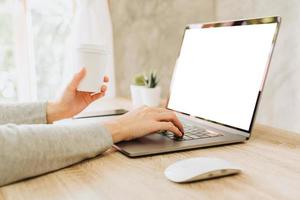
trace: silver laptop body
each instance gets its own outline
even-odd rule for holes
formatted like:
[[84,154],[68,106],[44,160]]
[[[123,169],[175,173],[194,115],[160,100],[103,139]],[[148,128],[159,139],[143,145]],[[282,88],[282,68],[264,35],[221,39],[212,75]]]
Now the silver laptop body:
[[169,99],[166,107],[176,113],[185,128],[185,136],[177,139],[171,132],[161,132],[130,141],[119,142],[115,146],[118,150],[129,157],[135,157],[149,155],[228,144],[243,142],[250,138],[251,133],[265,81],[278,32],[281,19],[277,17],[267,17],[261,18],[188,25],[185,30],[181,48],[173,74]]

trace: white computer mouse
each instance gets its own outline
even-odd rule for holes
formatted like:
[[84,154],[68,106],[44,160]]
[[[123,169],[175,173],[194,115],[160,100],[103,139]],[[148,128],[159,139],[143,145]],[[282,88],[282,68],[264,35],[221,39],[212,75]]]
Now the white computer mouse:
[[228,161],[216,158],[204,157],[197,157],[195,158],[191,158],[178,161],[166,168],[165,172],[165,176],[170,180],[174,182],[182,183],[213,178],[230,175],[233,174],[237,174],[241,172],[241,168],[235,164]]

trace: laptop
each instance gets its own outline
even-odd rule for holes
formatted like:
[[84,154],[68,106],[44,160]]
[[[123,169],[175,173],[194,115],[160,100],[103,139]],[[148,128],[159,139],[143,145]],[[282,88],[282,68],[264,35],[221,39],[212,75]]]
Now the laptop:
[[173,74],[168,101],[166,108],[175,112],[184,126],[185,134],[182,138],[174,137],[173,133],[165,131],[153,134],[131,141],[124,141],[116,144],[115,147],[124,154],[130,157],[144,156],[212,146],[244,142],[250,138],[255,117],[264,85],[276,39],[279,31],[280,17],[267,17],[260,18],[201,24],[193,24],[186,26],[179,54]]

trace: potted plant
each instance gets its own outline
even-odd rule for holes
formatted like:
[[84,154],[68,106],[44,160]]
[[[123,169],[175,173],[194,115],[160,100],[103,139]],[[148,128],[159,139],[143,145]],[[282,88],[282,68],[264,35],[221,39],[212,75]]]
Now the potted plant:
[[145,85],[141,90],[141,95],[143,104],[146,105],[154,107],[159,106],[160,103],[161,89],[158,85],[159,81],[158,75],[156,71],[152,71],[149,73],[144,75],[144,85]]
[[131,95],[133,106],[134,108],[139,107],[143,105],[143,103],[141,91],[145,86],[145,82],[144,75],[140,74],[139,74],[135,76],[133,83],[130,87],[131,91]]
[[134,79],[134,83],[131,86],[131,92],[132,102],[134,107],[139,107],[143,105],[147,105],[153,107],[159,106],[160,102],[161,89],[158,85],[159,81],[158,76],[156,71],[152,71],[149,73],[144,75],[140,74],[136,75]]

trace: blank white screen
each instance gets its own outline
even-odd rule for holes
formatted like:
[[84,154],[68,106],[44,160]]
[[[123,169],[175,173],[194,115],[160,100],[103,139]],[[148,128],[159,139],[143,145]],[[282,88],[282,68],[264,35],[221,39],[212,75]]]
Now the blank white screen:
[[249,130],[255,106],[267,67],[268,61],[277,24],[272,22],[271,24],[248,25],[211,28],[194,28],[186,30],[182,45],[181,50],[173,76],[171,88],[171,93],[169,101],[168,108],[181,112],[245,130]]

